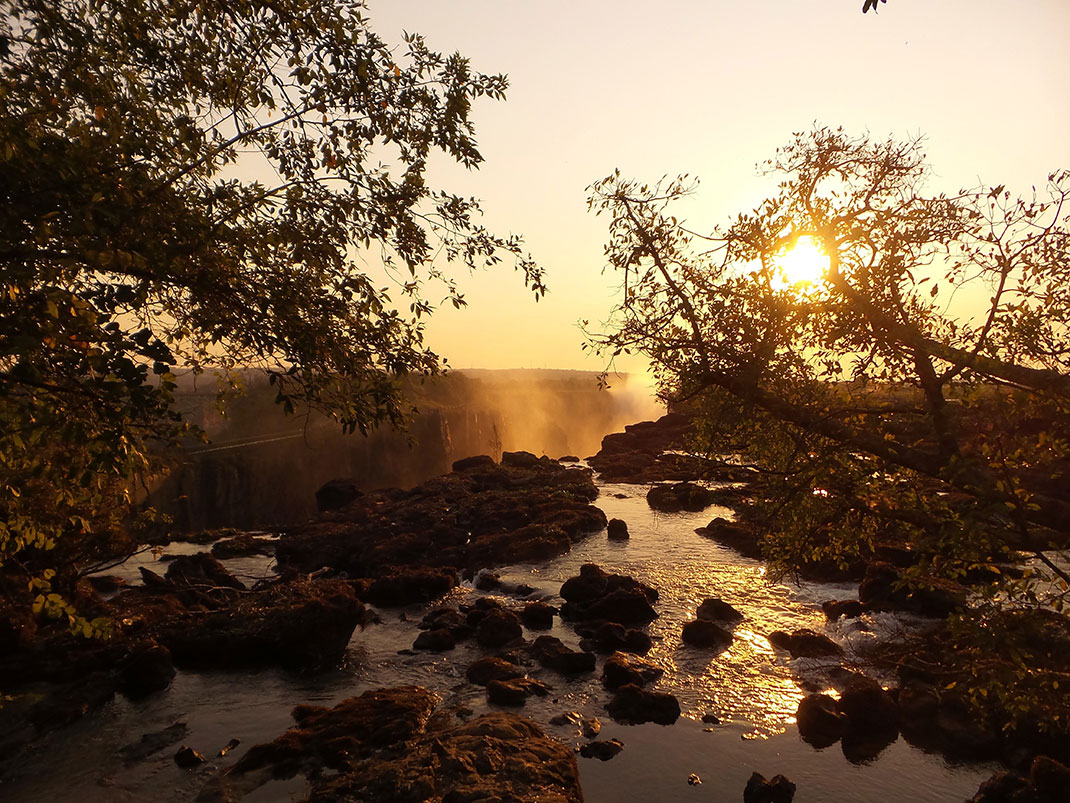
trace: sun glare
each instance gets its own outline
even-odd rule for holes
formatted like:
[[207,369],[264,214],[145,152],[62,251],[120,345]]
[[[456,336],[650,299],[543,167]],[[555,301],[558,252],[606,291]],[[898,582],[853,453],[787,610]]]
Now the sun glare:
[[814,286],[821,282],[829,266],[829,258],[813,238],[803,235],[790,250],[775,259],[780,281],[785,288],[792,288],[802,286]]

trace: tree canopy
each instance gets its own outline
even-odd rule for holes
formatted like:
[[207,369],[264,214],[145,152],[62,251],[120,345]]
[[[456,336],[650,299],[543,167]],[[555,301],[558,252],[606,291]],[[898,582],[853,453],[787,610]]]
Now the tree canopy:
[[480,225],[478,202],[425,184],[428,162],[437,152],[474,169],[481,161],[470,113],[476,98],[503,99],[507,78],[479,73],[459,54],[443,56],[414,33],[394,47],[374,33],[361,0],[48,0],[1,0],[0,7],[0,466],[0,567],[21,566],[38,579],[36,605],[63,609],[38,567],[41,549],[61,545],[65,564],[83,559],[116,532],[117,516],[127,512],[132,475],[145,466],[150,445],[179,437],[186,426],[171,402],[176,374],[258,366],[268,371],[287,410],[310,404],[334,414],[348,430],[401,421],[407,411],[395,378],[440,371],[442,360],[423,344],[423,318],[439,303],[465,304],[442,259],[474,268],[512,259],[537,299],[545,290],[540,269],[524,255],[519,238],[497,236]]
[[[1070,470],[1070,232],[1067,225],[1070,172],[1054,172],[1026,198],[1015,197],[1002,185],[949,193],[931,192],[923,142],[852,137],[840,129],[819,128],[795,135],[763,168],[778,181],[776,191],[755,209],[705,233],[674,216],[674,206],[697,186],[685,177],[642,186],[615,173],[591,187],[591,207],[609,218],[608,264],[623,277],[623,296],[608,332],[592,333],[593,344],[609,353],[636,352],[650,357],[664,396],[699,412],[702,431],[697,447],[715,455],[735,454],[760,472],[756,504],[769,559],[780,574],[824,562],[842,566],[871,559],[890,543],[910,551],[913,581],[922,585],[947,579],[972,584],[993,604],[1062,609],[1068,593],[1065,553],[1070,512],[1065,490]],[[803,283],[790,272],[791,254],[810,248],[823,263],[823,275]],[[1018,549],[1033,557],[1024,573],[1005,571]]]

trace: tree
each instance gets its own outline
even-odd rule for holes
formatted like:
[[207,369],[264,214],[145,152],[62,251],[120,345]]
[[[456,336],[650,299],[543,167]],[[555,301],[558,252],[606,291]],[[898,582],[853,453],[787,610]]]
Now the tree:
[[[757,512],[771,565],[780,574],[828,564],[843,567],[870,560],[889,544],[909,550],[914,565],[908,577],[916,586],[953,581],[972,583],[988,602],[973,607],[987,615],[1016,606],[1061,610],[1069,594],[1066,564],[1050,553],[1068,546],[1066,482],[1070,475],[1070,235],[1067,225],[1070,172],[1051,173],[1044,190],[1018,200],[1001,186],[950,194],[926,192],[928,173],[921,142],[852,138],[839,129],[818,128],[798,135],[764,167],[780,179],[775,195],[726,226],[702,235],[672,215],[672,205],[695,189],[687,177],[647,186],[612,175],[591,187],[591,207],[610,216],[609,266],[623,276],[623,296],[609,332],[592,334],[593,344],[610,353],[637,352],[650,357],[664,396],[699,410],[701,448],[714,455],[736,452],[759,471]],[[784,265],[795,248],[813,248],[826,263],[823,277],[809,284],[794,282]],[[1003,569],[1021,548],[1034,559],[1023,580]]]
[[427,162],[438,152],[474,169],[481,161],[469,113],[474,99],[504,97],[506,77],[477,73],[461,55],[442,56],[411,33],[400,48],[388,46],[372,29],[362,0],[1,0],[0,7],[0,326],[0,568],[9,602],[31,584],[37,608],[78,619],[50,585],[75,573],[123,533],[134,475],[147,466],[154,445],[172,443],[188,429],[172,399],[176,374],[259,366],[268,372],[286,410],[315,406],[334,415],[347,431],[403,421],[407,410],[396,379],[407,374],[435,374],[443,362],[422,343],[423,320],[440,297],[459,308],[465,299],[435,257],[481,267],[511,256],[537,299],[545,290],[540,269],[522,253],[519,238],[496,236],[478,224],[478,203],[425,184]]

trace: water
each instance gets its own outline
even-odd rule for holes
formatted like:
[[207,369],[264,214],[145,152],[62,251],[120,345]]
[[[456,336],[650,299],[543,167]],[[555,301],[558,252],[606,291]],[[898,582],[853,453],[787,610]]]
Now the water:
[[[601,687],[600,673],[569,680],[533,664],[527,670],[554,689],[548,698],[530,698],[523,711],[557,738],[578,747],[583,741],[575,726],[550,726],[550,717],[573,710],[602,721],[601,738],[622,740],[625,751],[609,762],[577,758],[586,801],[739,801],[750,773],[785,774],[798,785],[795,801],[963,801],[996,769],[988,764],[953,765],[897,741],[869,764],[850,764],[836,745],[818,752],[798,739],[793,714],[806,691],[830,688],[829,670],[840,663],[814,660],[791,661],[771,648],[765,636],[773,630],[807,627],[826,632],[846,647],[850,663],[858,647],[892,628],[910,625],[892,617],[863,618],[826,630],[819,602],[855,595],[852,585],[813,584],[800,587],[766,582],[763,566],[693,532],[716,515],[732,516],[728,509],[714,507],[700,513],[658,514],[647,506],[644,486],[604,485],[598,504],[609,517],[627,521],[631,539],[618,543],[596,533],[567,554],[545,564],[505,567],[497,571],[504,581],[534,586],[537,596],[556,603],[560,585],[587,561],[641,580],[659,589],[659,618],[649,626],[655,644],[648,657],[666,671],[656,688],[675,693],[684,715],[674,726],[623,726],[612,722],[604,712],[611,695]],[[328,705],[377,686],[420,684],[438,693],[447,705],[469,707],[476,715],[488,709],[483,689],[467,683],[463,672],[484,651],[469,642],[440,655],[397,653],[411,646],[424,608],[380,611],[382,622],[354,634],[344,666],[330,673],[302,678],[277,671],[243,674],[180,672],[170,690],[135,704],[120,696],[71,728],[53,734],[25,754],[17,767],[6,767],[0,797],[14,802],[65,799],[76,789],[81,801],[190,801],[215,769],[231,766],[251,745],[274,738],[292,724],[289,713],[297,703]],[[707,596],[719,596],[746,615],[730,648],[719,653],[681,644],[681,628]],[[177,744],[136,765],[124,766],[119,748],[179,720],[188,723],[189,733],[182,741],[210,757],[207,765],[193,771],[181,770],[172,760]],[[269,783],[244,800],[265,802],[301,800],[307,791],[304,779]],[[248,579],[265,575],[269,559],[245,558],[226,563]],[[446,603],[469,602],[484,594],[466,585],[453,591]],[[575,649],[580,639],[557,619],[551,633]],[[241,745],[221,759],[215,753],[233,737]],[[146,552],[135,562],[152,567],[159,556]],[[699,721],[709,712],[722,722],[712,728]],[[176,544],[169,553],[197,551],[200,547]],[[691,772],[704,779],[700,786],[687,785]],[[126,566],[123,573],[136,578],[136,567]]]

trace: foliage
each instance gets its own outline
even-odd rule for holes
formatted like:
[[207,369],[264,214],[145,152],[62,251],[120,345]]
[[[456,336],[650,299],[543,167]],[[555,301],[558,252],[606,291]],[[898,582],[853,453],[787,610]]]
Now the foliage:
[[476,268],[512,257],[537,298],[544,292],[540,269],[523,255],[518,238],[496,236],[478,224],[478,203],[426,185],[427,162],[438,152],[472,168],[481,162],[469,114],[474,99],[504,97],[506,78],[474,72],[462,56],[434,53],[419,35],[406,35],[403,48],[389,47],[372,29],[361,0],[61,0],[1,0],[0,5],[0,351],[0,564],[46,583],[33,590],[47,611],[53,601],[40,566],[79,567],[121,536],[134,476],[147,469],[154,444],[171,444],[188,429],[171,403],[176,374],[259,366],[269,372],[283,408],[317,407],[332,413],[348,431],[402,421],[407,411],[396,378],[440,371],[441,359],[422,344],[423,320],[436,304],[435,293],[459,308],[465,301],[437,256]]
[[[1015,199],[1002,185],[950,194],[926,192],[929,173],[920,141],[877,141],[822,127],[796,136],[764,168],[780,178],[775,192],[756,209],[705,235],[673,216],[673,206],[696,187],[686,177],[643,186],[614,174],[592,186],[591,208],[609,216],[608,265],[623,275],[623,297],[609,332],[589,334],[605,353],[637,352],[650,357],[664,396],[700,412],[700,446],[713,453],[734,452],[760,471],[756,512],[767,532],[766,553],[780,574],[819,564],[846,567],[891,546],[910,551],[916,585],[950,580],[972,584],[995,607],[1062,607],[1069,577],[1050,550],[1067,548],[1067,446],[1070,440],[1070,239],[1066,223],[1070,173],[1053,172],[1043,190]],[[794,284],[783,257],[802,240],[817,244],[828,261],[822,281]],[[1020,548],[1032,554],[1036,567],[1014,580],[1003,565]]]

